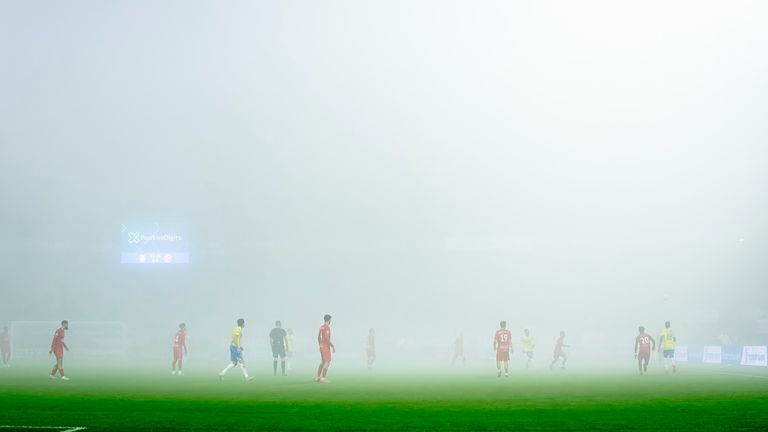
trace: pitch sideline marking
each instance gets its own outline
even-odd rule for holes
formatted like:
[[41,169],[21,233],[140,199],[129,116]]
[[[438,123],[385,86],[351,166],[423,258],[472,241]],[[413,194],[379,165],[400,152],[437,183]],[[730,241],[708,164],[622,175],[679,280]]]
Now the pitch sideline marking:
[[0,425],[0,428],[27,429],[60,429],[60,432],[73,432],[82,431],[88,429],[85,427],[59,426],[22,426],[4,425]]

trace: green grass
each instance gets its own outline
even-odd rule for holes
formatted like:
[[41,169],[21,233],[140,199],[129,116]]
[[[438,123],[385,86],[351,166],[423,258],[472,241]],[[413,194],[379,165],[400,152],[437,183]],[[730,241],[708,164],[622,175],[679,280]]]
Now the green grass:
[[768,425],[768,375],[749,369],[732,370],[737,375],[721,374],[711,370],[684,367],[680,374],[667,376],[660,373],[639,377],[628,371],[609,370],[604,373],[563,371],[522,374],[519,370],[509,379],[497,379],[493,371],[459,370],[450,373],[408,374],[346,374],[332,370],[330,385],[321,385],[310,381],[311,373],[283,378],[261,375],[247,385],[233,370],[224,382],[218,382],[215,375],[194,371],[181,378],[159,373],[126,372],[116,376],[84,370],[71,370],[72,382],[52,381],[42,374],[10,369],[0,371],[0,425],[86,426],[89,431],[112,430],[228,430],[441,430],[638,430],[765,430]]

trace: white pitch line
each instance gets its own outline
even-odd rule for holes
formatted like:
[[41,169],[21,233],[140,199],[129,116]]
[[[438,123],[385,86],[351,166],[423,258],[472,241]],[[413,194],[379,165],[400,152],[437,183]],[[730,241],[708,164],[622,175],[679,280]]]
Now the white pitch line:
[[4,425],[0,425],[0,428],[15,429],[56,429],[61,431],[59,432],[75,432],[85,430],[88,428],[84,427],[60,426],[22,426]]

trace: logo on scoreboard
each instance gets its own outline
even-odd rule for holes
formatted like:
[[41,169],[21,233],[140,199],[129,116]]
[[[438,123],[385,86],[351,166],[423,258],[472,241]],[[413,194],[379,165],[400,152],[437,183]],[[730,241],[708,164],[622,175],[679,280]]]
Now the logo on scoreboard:
[[122,225],[122,241],[121,262],[128,264],[173,264],[189,262],[189,245],[185,227],[176,225],[168,225],[156,223],[149,224],[138,224]]

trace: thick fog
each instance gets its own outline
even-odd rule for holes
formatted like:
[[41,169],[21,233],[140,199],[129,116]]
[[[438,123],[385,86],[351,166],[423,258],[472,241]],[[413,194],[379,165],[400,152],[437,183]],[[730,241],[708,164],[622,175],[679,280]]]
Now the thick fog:
[[[268,357],[267,334],[277,318],[296,332],[298,349],[315,363],[317,328],[329,312],[339,359],[351,363],[362,357],[369,327],[377,330],[380,364],[394,367],[416,358],[449,360],[452,341],[463,331],[469,359],[488,357],[499,320],[508,320],[515,341],[530,327],[542,357],[548,357],[560,329],[583,357],[597,352],[630,353],[638,324],[656,333],[666,319],[672,321],[681,344],[706,344],[723,334],[740,343],[768,343],[767,283],[768,231],[768,3],[750,1],[583,1],[347,1],[290,2],[4,1],[0,7],[0,326],[16,321],[124,322],[129,356],[165,363],[178,322],[188,323],[190,352],[226,363],[230,331],[238,317],[246,320],[244,344],[255,356]],[[121,264],[121,225],[153,223],[185,227],[189,248],[189,264]],[[41,340],[45,351],[55,324]]]

